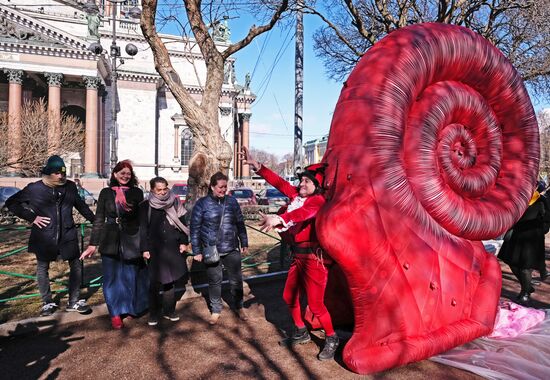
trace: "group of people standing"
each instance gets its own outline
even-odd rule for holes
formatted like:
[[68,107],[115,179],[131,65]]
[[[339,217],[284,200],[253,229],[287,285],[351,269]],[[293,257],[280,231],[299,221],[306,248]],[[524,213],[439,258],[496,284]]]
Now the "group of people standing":
[[[70,263],[69,302],[65,310],[88,313],[92,310],[80,296],[82,269],[80,261],[93,255],[98,248],[102,259],[103,292],[114,329],[121,329],[124,325],[123,318],[140,316],[149,310],[148,324],[154,326],[163,317],[172,321],[180,320],[175,311],[175,283],[187,275],[186,253],[189,249],[189,236],[193,237],[194,260],[201,261],[202,246],[216,244],[221,258],[220,262],[207,265],[211,313],[210,324],[216,324],[222,310],[221,291],[223,264],[228,271],[237,314],[244,320],[248,318],[243,309],[243,286],[241,268],[241,252],[247,252],[248,243],[244,220],[239,206],[235,199],[226,195],[228,177],[218,172],[212,177],[209,194],[198,201],[191,218],[191,228],[187,226],[186,210],[177,196],[170,191],[167,181],[161,177],[151,178],[149,198],[145,199],[130,161],[121,161],[113,168],[108,186],[100,191],[95,215],[80,197],[75,183],[66,179],[66,166],[59,156],[51,156],[42,170],[42,179],[27,186],[6,201],[6,206],[16,215],[32,224],[28,250],[37,256],[37,279],[43,303],[41,316],[52,315],[59,306],[53,301],[48,271],[51,262],[60,257]],[[78,236],[72,213],[75,207],[87,220],[93,223],[89,246],[79,255]],[[221,232],[218,236],[216,226],[221,225]],[[224,204],[224,213],[219,212]]]
[[[222,309],[221,289],[224,267],[227,271],[235,311],[241,320],[249,319],[243,308],[243,284],[241,268],[241,255],[248,252],[248,238],[241,209],[235,198],[227,195],[228,177],[219,171],[210,178],[209,194],[197,201],[189,219],[179,198],[171,192],[165,179],[157,176],[150,181],[150,195],[145,201],[130,161],[121,161],[113,168],[108,187],[101,190],[95,215],[78,195],[76,184],[65,177],[65,166],[60,156],[51,156],[42,171],[42,180],[29,185],[6,202],[9,209],[32,224],[29,251],[36,254],[38,262],[37,276],[43,304],[41,315],[51,315],[59,306],[52,301],[47,268],[59,255],[69,262],[71,270],[67,311],[90,312],[90,307],[79,296],[79,287],[82,276],[80,260],[91,257],[98,248],[102,258],[103,290],[113,329],[121,329],[124,325],[123,318],[139,316],[149,310],[149,325],[157,325],[160,317],[175,321],[180,320],[175,311],[175,283],[187,274],[186,253],[191,248],[194,261],[203,261],[206,247],[215,246],[220,257],[218,261],[205,264],[209,288],[210,324],[215,325],[219,321]],[[315,233],[315,216],[325,201],[322,187],[324,172],[323,164],[310,166],[300,174],[300,184],[296,187],[256,161],[245,148],[239,157],[268,182],[290,198],[290,204],[277,215],[261,215],[261,227],[265,232],[275,228],[290,246],[293,256],[283,295],[295,327],[293,333],[281,343],[291,345],[308,343],[311,339],[303,319],[300,304],[300,296],[306,293],[309,306],[314,316],[319,319],[326,336],[324,347],[318,356],[320,360],[332,359],[339,343],[323,299],[332,260],[321,249]],[[79,256],[76,228],[72,215],[73,206],[93,225],[89,246]],[[138,241],[136,249],[140,254],[129,260],[126,255],[134,240]]]

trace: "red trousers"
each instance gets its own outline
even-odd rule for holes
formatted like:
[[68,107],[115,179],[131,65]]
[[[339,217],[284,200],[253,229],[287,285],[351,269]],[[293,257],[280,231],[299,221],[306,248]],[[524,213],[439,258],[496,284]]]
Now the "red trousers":
[[310,254],[296,254],[291,263],[283,294],[283,299],[288,306],[293,320],[297,328],[301,328],[305,326],[302,316],[300,306],[300,295],[305,292],[310,310],[314,316],[318,318],[327,336],[335,335],[330,315],[324,303],[324,295],[327,283],[328,275],[328,269],[322,259],[312,253]]

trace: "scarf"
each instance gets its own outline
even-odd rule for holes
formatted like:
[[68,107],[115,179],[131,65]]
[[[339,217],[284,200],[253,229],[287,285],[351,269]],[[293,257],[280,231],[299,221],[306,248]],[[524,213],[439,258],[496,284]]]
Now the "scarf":
[[540,197],[540,193],[537,191],[536,190],[533,194],[533,195],[530,201],[529,202],[529,206],[530,206],[536,202]]
[[186,209],[180,202],[179,198],[175,194],[170,191],[168,191],[166,195],[162,196],[157,195],[152,192],[149,195],[149,199],[148,199],[150,207],[160,210],[164,210],[169,224],[183,232],[189,236],[189,228],[180,221],[180,217],[186,214]]
[[126,186],[112,186],[111,189],[115,191],[116,195],[115,196],[115,206],[120,208],[128,212],[129,211],[131,210],[131,207],[127,204],[125,194],[125,192],[130,188]]
[[47,186],[53,188],[64,185],[66,182],[66,177],[61,178],[60,180],[54,179],[53,175],[48,175],[44,174],[43,176],[42,174],[42,182]]

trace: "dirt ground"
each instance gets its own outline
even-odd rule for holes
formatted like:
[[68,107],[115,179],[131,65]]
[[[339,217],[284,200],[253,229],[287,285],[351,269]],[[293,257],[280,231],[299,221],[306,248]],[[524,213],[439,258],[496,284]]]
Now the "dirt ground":
[[[475,375],[428,361],[420,362],[368,377],[354,374],[345,368],[339,355],[337,361],[319,362],[316,358],[322,344],[321,333],[316,331],[312,343],[290,349],[279,346],[278,342],[283,336],[283,330],[290,328],[291,323],[281,297],[284,277],[267,282],[249,282],[250,292],[245,303],[250,319],[243,323],[226,307],[217,326],[212,327],[206,322],[209,315],[205,299],[201,297],[178,303],[178,313],[183,317],[178,323],[164,320],[156,327],[148,327],[145,317],[125,322],[126,326],[122,331],[111,330],[107,316],[91,319],[85,322],[56,326],[48,333],[1,339],[0,364],[3,379],[105,379],[109,378],[132,379],[215,379],[227,378],[246,379],[424,379],[429,376],[439,379],[478,379]],[[339,334],[344,337],[350,333],[340,330]]]
[[[112,379],[218,379],[222,378],[251,379],[460,379],[479,379],[474,374],[426,360],[370,376],[359,376],[347,370],[341,361],[341,347],[335,361],[319,362],[316,357],[322,345],[322,332],[315,332],[311,343],[291,349],[279,346],[278,342],[291,327],[291,321],[281,297],[285,276],[276,276],[268,280],[248,281],[250,291],[247,295],[245,305],[251,319],[243,323],[226,307],[218,324],[212,327],[207,322],[209,315],[205,296],[179,301],[177,308],[181,320],[177,322],[163,321],[156,327],[148,327],[146,316],[131,320],[125,320],[125,328],[120,331],[111,330],[108,315],[103,315],[83,321],[58,325],[53,321],[49,332],[0,338],[0,364],[2,379]],[[550,309],[550,283],[535,284],[531,307]],[[502,263],[503,277],[502,297],[513,299],[519,291],[519,285],[507,266]],[[278,249],[262,259],[261,254],[246,261],[265,260],[274,264],[248,267],[249,274],[278,271]],[[343,338],[343,346],[351,331],[338,330],[338,334]],[[223,298],[228,302],[231,298],[225,289]]]

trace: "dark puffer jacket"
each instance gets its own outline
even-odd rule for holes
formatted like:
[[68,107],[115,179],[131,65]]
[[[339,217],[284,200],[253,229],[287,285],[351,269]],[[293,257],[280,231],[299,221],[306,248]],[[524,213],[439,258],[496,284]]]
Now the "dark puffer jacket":
[[29,240],[28,252],[35,253],[40,261],[54,261],[59,254],[65,260],[70,260],[79,257],[78,236],[77,229],[74,222],[72,212],[74,207],[89,221],[94,221],[94,214],[80,197],[74,182],[67,180],[64,185],[53,188],[46,185],[41,181],[28,184],[24,189],[10,197],[6,202],[6,207],[16,215],[32,223],[37,216],[50,217],[50,223],[41,229],[33,223]]
[[[239,205],[236,199],[230,196],[226,196],[220,199],[212,195],[209,195],[198,200],[193,209],[190,226],[191,242],[194,255],[202,254],[204,246],[216,244],[218,252],[221,254],[228,253],[240,248],[248,247],[248,242],[246,229],[243,216]],[[223,220],[220,227],[220,220],[224,202],[226,202]]]

